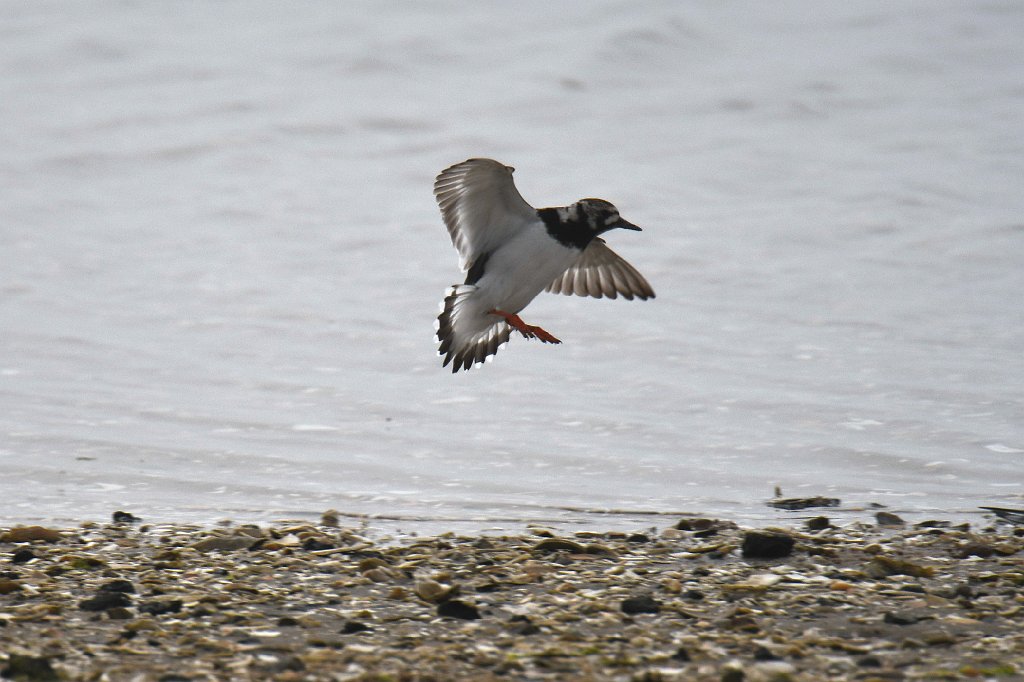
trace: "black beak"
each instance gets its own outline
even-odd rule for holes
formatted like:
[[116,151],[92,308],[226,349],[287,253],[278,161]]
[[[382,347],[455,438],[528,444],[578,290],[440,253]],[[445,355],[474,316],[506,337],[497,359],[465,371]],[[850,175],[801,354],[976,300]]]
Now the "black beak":
[[613,228],[620,228],[632,230],[637,231],[642,231],[640,227],[627,221],[624,219],[620,218],[618,222],[612,225]]

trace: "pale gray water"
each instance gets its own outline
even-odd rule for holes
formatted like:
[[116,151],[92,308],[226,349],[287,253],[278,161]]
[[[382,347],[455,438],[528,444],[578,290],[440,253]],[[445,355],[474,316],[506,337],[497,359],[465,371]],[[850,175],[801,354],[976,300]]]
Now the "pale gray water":
[[[119,507],[153,521],[314,517],[325,509],[399,517],[400,528],[517,527],[531,520],[601,526],[668,522],[631,514],[605,516],[564,509],[701,512],[761,523],[781,515],[762,506],[776,484],[788,495],[833,495],[852,508],[876,501],[905,513],[970,512],[978,505],[1024,506],[1024,5],[1018,2],[593,2],[571,12],[546,3],[223,3],[7,2],[0,10],[0,521],[102,519]],[[516,166],[520,191],[536,205],[564,204],[587,195],[610,199],[645,232],[609,234],[611,244],[648,276],[659,295],[655,302],[600,301],[544,296],[523,315],[566,341],[557,349],[517,338],[489,365],[452,377],[435,356],[431,329],[444,288],[461,276],[429,189],[436,171],[470,156],[490,156]]]

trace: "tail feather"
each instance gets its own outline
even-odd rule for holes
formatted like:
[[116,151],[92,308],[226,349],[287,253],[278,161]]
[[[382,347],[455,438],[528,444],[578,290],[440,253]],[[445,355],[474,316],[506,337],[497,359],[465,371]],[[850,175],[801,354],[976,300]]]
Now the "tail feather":
[[496,354],[501,345],[507,342],[512,330],[504,320],[497,319],[492,323],[488,323],[485,317],[474,317],[474,312],[469,305],[472,294],[477,290],[474,285],[454,285],[449,291],[444,301],[442,311],[438,318],[438,326],[439,354],[444,356],[442,367],[451,364],[453,373],[463,369],[470,369],[474,364],[483,362],[489,356]]

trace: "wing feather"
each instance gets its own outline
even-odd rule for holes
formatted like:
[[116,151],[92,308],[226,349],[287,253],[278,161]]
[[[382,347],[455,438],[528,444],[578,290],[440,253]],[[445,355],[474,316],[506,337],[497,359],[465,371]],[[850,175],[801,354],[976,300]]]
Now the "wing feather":
[[536,211],[520,195],[512,179],[513,168],[490,159],[474,158],[452,166],[441,172],[435,180],[434,193],[453,244],[459,253],[461,269],[468,271],[479,256],[490,252],[517,231],[538,218]]
[[585,249],[577,262],[558,277],[547,287],[547,291],[557,294],[615,298],[620,294],[630,301],[635,297],[643,300],[656,297],[653,289],[644,277],[631,265],[608,247],[603,239],[595,238]]

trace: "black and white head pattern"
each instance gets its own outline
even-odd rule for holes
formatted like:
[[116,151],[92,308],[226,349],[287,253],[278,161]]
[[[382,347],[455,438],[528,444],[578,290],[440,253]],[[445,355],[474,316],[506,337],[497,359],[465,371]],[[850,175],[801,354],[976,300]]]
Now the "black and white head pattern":
[[622,219],[616,207],[608,201],[594,198],[587,198],[565,207],[539,209],[538,214],[544,222],[549,234],[562,244],[583,250],[596,236],[615,228],[623,228],[640,231],[640,228]]

